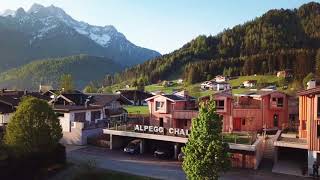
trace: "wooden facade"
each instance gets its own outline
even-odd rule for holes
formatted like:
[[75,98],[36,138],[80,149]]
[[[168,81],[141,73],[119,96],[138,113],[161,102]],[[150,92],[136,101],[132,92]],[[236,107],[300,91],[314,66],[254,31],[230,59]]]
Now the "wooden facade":
[[320,119],[318,116],[318,97],[320,97],[320,91],[319,94],[311,94],[301,95],[299,98],[299,123],[300,121],[299,130],[299,137],[302,138],[306,138],[308,143],[308,149],[312,151],[320,151],[320,140],[319,136],[318,127],[320,127]]

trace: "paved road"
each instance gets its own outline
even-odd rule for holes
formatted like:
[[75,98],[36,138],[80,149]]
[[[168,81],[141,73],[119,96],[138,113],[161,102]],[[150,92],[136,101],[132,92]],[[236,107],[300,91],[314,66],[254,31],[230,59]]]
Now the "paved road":
[[[185,180],[185,175],[181,168],[181,163],[179,162],[167,160],[160,160],[156,159],[149,155],[131,155],[125,154],[120,151],[114,151],[103,148],[93,147],[89,146],[81,149],[77,148],[67,152],[68,160],[74,163],[78,163],[83,162],[90,160],[94,160],[98,168],[107,169],[129,173],[144,176],[152,177],[157,179],[180,180]],[[285,180],[283,179],[297,180],[304,179],[300,177],[277,174],[269,172],[263,171],[259,171],[240,169],[234,169],[228,173],[222,175],[221,179],[226,180],[234,180],[232,179],[243,180],[253,179],[260,180]]]

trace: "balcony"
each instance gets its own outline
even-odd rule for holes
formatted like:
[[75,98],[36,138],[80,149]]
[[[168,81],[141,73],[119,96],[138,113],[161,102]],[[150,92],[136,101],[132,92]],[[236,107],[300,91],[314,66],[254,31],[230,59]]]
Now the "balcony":
[[235,109],[260,109],[261,107],[260,102],[259,104],[257,103],[246,103],[240,102],[242,103],[238,102],[234,102],[233,107]]
[[173,118],[176,119],[190,119],[194,118],[198,116],[198,111],[196,110],[174,110],[173,113]]

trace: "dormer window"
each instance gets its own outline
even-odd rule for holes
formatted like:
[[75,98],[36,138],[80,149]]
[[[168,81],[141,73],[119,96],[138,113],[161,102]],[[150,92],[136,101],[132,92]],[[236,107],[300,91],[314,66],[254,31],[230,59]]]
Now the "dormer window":
[[164,102],[158,101],[156,101],[156,111],[161,110],[163,108],[164,104]]

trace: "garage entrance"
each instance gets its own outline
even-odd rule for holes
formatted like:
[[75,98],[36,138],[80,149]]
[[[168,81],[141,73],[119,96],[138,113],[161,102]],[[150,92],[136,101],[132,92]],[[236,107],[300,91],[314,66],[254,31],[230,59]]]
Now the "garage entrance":
[[308,160],[308,153],[306,149],[293,148],[285,147],[278,147],[277,156],[278,158],[275,163],[273,167],[272,172],[287,174],[295,175],[298,176],[302,176],[305,170],[307,166]]

